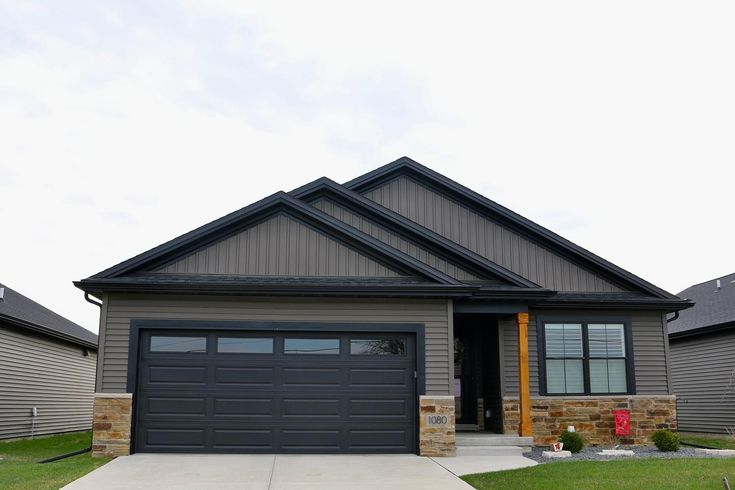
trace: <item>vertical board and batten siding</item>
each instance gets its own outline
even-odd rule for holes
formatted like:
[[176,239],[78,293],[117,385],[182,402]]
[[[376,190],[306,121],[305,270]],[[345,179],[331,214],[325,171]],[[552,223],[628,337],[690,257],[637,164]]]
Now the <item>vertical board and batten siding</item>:
[[128,338],[131,319],[167,319],[257,321],[281,321],[327,323],[406,323],[423,324],[425,328],[425,354],[426,394],[443,395],[450,393],[450,358],[451,335],[449,317],[450,303],[446,300],[417,300],[306,298],[250,298],[234,297],[109,294],[106,298],[106,316],[104,332],[104,348],[101,377],[101,391],[120,393],[127,392]]
[[[529,345],[529,365],[531,394],[536,396],[540,394],[539,381],[539,364],[536,315],[562,316],[565,312],[576,319],[585,315],[592,317],[604,315],[609,316],[629,316],[631,321],[636,394],[653,395],[664,395],[669,393],[666,352],[666,336],[665,323],[660,312],[634,312],[578,310],[563,312],[555,309],[555,311],[533,312],[529,315],[528,337]],[[504,395],[511,396],[518,396],[518,348],[517,327],[514,318],[500,318],[500,324],[503,346],[503,373]]]
[[285,214],[281,213],[265,221],[156,270],[161,273],[187,273],[262,276],[397,277],[401,274]]
[[96,353],[91,349],[88,356],[83,356],[83,347],[0,325],[0,439],[30,437],[32,422],[31,412],[33,406],[38,408],[38,415],[35,419],[34,435],[45,435],[63,432],[87,430],[91,429],[95,376]]
[[672,381],[672,391],[677,397],[677,406],[679,430],[712,433],[726,433],[725,427],[735,427],[735,329],[724,332],[694,336],[671,341],[670,346]]
[[323,198],[311,203],[314,207],[347,224],[356,228],[393,247],[458,280],[478,280],[482,278],[456,265],[449,262],[425,249],[407,240],[386,228],[377,224],[365,217],[355,213],[329,199]]
[[366,197],[459,244],[516,273],[544,287],[560,291],[599,292],[620,292],[620,288],[605,279],[515,232],[499,224],[450,198],[427,187],[406,176],[401,176],[364,193]]

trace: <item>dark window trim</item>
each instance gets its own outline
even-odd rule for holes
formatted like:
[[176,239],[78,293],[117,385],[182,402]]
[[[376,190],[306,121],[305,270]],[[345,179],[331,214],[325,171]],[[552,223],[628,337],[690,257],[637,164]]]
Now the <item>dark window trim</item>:
[[[609,396],[636,395],[634,354],[632,337],[632,322],[630,316],[619,316],[581,315],[574,314],[570,315],[535,315],[537,339],[539,382],[539,395],[544,396],[568,397],[591,396]],[[583,358],[584,392],[568,394],[564,393],[549,393],[547,389],[546,376],[546,359],[545,330],[543,326],[547,323],[581,323],[583,339]],[[628,388],[626,392],[592,393],[590,389],[589,368],[589,351],[587,327],[589,323],[620,323],[624,325],[626,357],[626,382]]]
[[[420,448],[419,433],[420,410],[418,405],[420,396],[426,394],[425,325],[416,323],[349,323],[291,322],[269,321],[256,322],[252,321],[228,321],[145,319],[132,319],[130,323],[126,393],[133,393],[132,406],[131,427],[136,427],[137,401],[137,382],[140,351],[140,330],[202,330],[286,332],[297,332],[328,333],[332,332],[347,333],[406,333],[415,335],[416,383],[416,431],[415,448]],[[131,454],[135,452],[135,430],[131,430],[130,450]]]

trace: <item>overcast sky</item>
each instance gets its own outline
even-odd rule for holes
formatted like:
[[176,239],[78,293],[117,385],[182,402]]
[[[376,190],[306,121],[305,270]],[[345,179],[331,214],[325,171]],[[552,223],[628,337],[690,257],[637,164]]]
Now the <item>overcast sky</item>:
[[251,2],[30,2],[0,1],[0,281],[95,332],[99,313],[72,283],[279,190],[289,190],[323,175],[342,182],[406,154],[671,292],[735,271],[732,186],[735,145],[735,10],[734,2],[588,2],[444,2],[437,8],[426,2],[353,2],[240,5]]

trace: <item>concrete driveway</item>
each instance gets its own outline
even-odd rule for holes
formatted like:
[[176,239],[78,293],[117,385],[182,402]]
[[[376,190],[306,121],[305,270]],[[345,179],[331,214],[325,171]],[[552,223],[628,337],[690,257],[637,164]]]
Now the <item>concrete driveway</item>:
[[411,455],[214,455],[137,454],[118,458],[65,487],[66,490],[173,489],[179,490],[192,489],[287,490],[334,489],[373,490],[377,489],[468,490],[473,488],[432,459]]

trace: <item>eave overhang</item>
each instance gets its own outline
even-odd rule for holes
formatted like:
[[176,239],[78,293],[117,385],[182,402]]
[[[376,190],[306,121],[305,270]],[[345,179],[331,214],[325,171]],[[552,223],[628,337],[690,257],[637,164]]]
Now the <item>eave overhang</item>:
[[11,316],[0,314],[0,322],[4,323],[11,326],[22,329],[27,330],[70,343],[95,350],[96,351],[98,347],[95,343],[86,341],[40,325],[15,318]]

